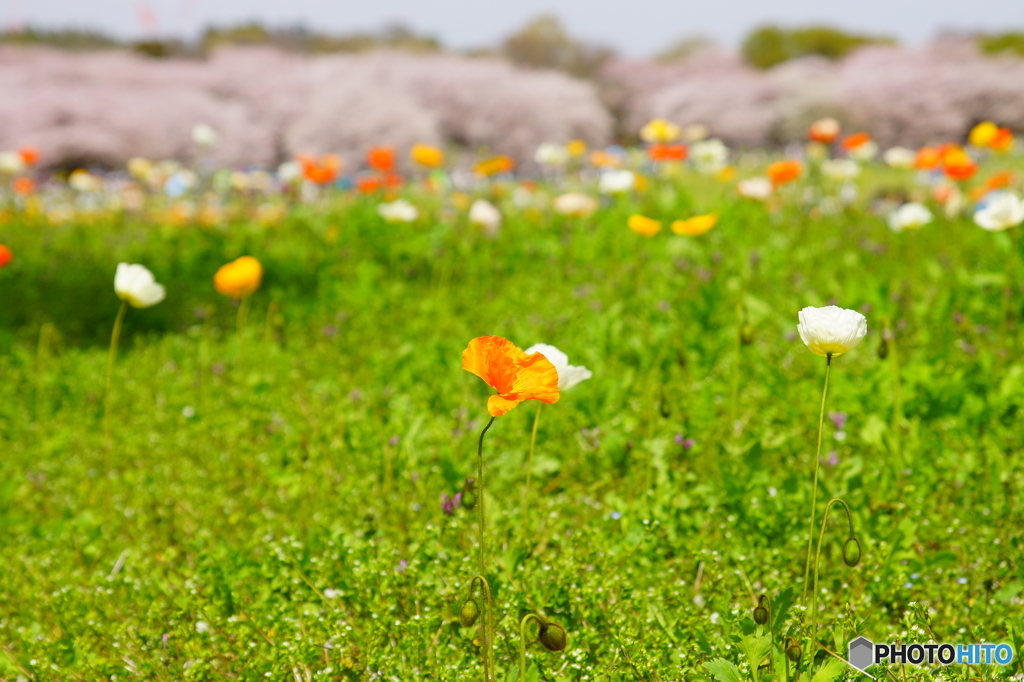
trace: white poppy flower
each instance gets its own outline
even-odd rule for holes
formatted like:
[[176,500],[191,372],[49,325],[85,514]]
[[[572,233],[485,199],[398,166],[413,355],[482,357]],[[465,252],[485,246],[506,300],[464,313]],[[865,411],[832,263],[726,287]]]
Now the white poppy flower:
[[904,204],[889,214],[888,219],[889,226],[893,231],[898,232],[905,230],[915,230],[932,221],[933,215],[929,209],[920,203],[912,202]]
[[553,203],[555,211],[562,215],[575,217],[586,218],[593,214],[598,209],[598,200],[592,197],[578,192],[570,192],[557,196]]
[[9,151],[7,152],[0,152],[0,173],[12,175],[19,175],[25,171],[26,165],[22,156],[18,152]]
[[883,155],[883,159],[888,166],[898,169],[907,170],[914,168],[916,160],[916,152],[907,148],[899,146],[888,149]]
[[473,202],[470,208],[468,217],[470,222],[483,228],[485,233],[491,236],[496,235],[502,221],[502,217],[499,209],[487,200],[478,199]]
[[114,285],[115,292],[118,297],[136,308],[145,308],[153,306],[165,298],[165,288],[156,282],[152,273],[144,265],[121,263],[117,267]]
[[419,211],[414,205],[403,199],[399,199],[394,201],[381,204],[377,206],[377,212],[384,220],[390,223],[407,223],[414,222],[419,216]]
[[302,167],[296,161],[288,161],[279,165],[276,173],[279,181],[284,184],[289,185],[302,179]]
[[708,140],[703,140],[692,145],[690,149],[690,157],[700,172],[705,173],[716,173],[725,167],[728,157],[728,149],[724,143],[716,137]]
[[636,177],[632,171],[623,169],[621,170],[609,170],[602,173],[599,182],[599,191],[606,194],[613,194],[622,193],[630,191],[635,187]]
[[1011,191],[990,192],[985,199],[984,206],[974,214],[974,220],[977,225],[988,231],[1001,231],[1021,224],[1024,220],[1024,201]]
[[822,357],[837,356],[854,348],[865,336],[867,332],[866,318],[859,312],[834,306],[827,306],[822,308],[806,307],[799,312],[798,333],[803,341],[813,353]]
[[773,191],[773,186],[770,180],[764,177],[756,177],[740,181],[737,185],[737,191],[741,197],[758,200],[765,200],[769,198]]
[[201,123],[197,125],[193,128],[191,133],[193,141],[198,145],[202,147],[212,147],[216,145],[219,139],[218,133],[209,125]]
[[549,143],[546,142],[539,145],[535,153],[534,158],[537,163],[547,166],[562,166],[568,161],[569,157],[568,151],[564,145]]
[[558,385],[559,391],[567,391],[583,381],[592,377],[592,372],[584,366],[573,366],[568,364],[568,358],[566,354],[554,346],[546,344],[536,344],[525,350],[526,354],[540,353],[546,357],[556,369],[558,376]]
[[860,176],[861,168],[857,161],[850,159],[828,159],[821,162],[821,171],[824,176],[834,181],[841,182],[848,181]]

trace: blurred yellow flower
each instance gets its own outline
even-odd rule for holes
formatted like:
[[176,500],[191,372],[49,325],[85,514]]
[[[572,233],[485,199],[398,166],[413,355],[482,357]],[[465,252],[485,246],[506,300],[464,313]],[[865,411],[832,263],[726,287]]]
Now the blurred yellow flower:
[[412,146],[410,153],[412,160],[421,165],[428,168],[437,168],[444,164],[444,152],[438,147],[421,143],[417,143]]
[[691,236],[698,236],[707,232],[713,228],[717,222],[718,216],[717,212],[713,212],[708,214],[695,216],[685,220],[676,220],[671,225],[671,229],[676,235]]
[[666,143],[671,142],[678,138],[681,132],[680,127],[663,119],[658,118],[649,122],[641,129],[640,134],[641,139],[648,143]]
[[586,153],[588,148],[586,143],[582,140],[576,139],[566,143],[566,150],[571,157],[578,157],[582,156]]
[[499,155],[484,160],[477,163],[473,170],[477,173],[485,176],[489,176],[511,172],[515,167],[515,163],[512,158],[504,155]]
[[243,256],[221,267],[214,276],[214,286],[219,293],[237,299],[242,299],[252,294],[259,288],[263,272],[262,266],[258,260],[250,256]]
[[998,127],[993,121],[983,121],[973,127],[969,134],[969,143],[976,147],[987,147],[995,138],[998,132]]
[[724,182],[730,182],[735,179],[737,172],[736,166],[729,165],[721,169],[717,174],[717,180]]
[[634,214],[628,218],[628,228],[646,237],[652,237],[658,233],[661,229],[661,222],[657,220],[638,214]]

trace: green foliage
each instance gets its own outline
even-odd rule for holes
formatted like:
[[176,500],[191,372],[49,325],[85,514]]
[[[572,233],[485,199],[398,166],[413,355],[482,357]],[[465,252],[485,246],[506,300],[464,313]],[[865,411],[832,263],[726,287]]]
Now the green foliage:
[[795,58],[812,55],[822,56],[834,60],[840,59],[859,47],[872,44],[894,44],[895,40],[885,37],[860,35],[848,33],[836,28],[825,26],[813,26],[789,29],[771,25],[757,27],[744,39],[741,49],[746,61],[757,68],[766,69]]
[[983,53],[990,54],[997,54],[1001,55],[1008,54],[1020,56],[1024,56],[1024,32],[1005,32],[1005,33],[986,35],[980,35],[976,40],[978,47]]
[[608,48],[581,43],[567,34],[557,17],[546,15],[533,19],[515,33],[506,38],[503,47],[503,53],[514,62],[521,65],[536,68],[544,68],[560,70],[581,78],[590,78],[596,76],[602,66],[614,53]]

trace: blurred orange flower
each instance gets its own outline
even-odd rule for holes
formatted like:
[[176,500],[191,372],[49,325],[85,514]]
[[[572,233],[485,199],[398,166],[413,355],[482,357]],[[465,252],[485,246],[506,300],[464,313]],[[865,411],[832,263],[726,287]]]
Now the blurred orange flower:
[[489,397],[487,407],[492,418],[502,416],[526,399],[536,399],[549,404],[557,402],[559,397],[557,368],[541,353],[527,354],[505,338],[497,336],[485,336],[472,339],[462,354],[462,368],[475,374],[499,392]]
[[708,214],[695,216],[685,220],[676,220],[670,226],[673,233],[685,236],[698,236],[707,232],[713,228],[717,222],[718,216],[716,212]]
[[411,148],[410,155],[413,161],[427,168],[437,168],[444,164],[444,152],[438,147],[416,142]]
[[655,162],[682,161],[687,158],[688,150],[686,145],[680,144],[653,144],[648,147],[648,154],[650,159]]
[[324,155],[318,160],[314,155],[300,154],[295,158],[301,166],[304,179],[316,184],[324,185],[335,181],[340,173],[342,162],[338,156],[331,154]]
[[867,132],[861,132],[848,136],[843,140],[841,145],[844,150],[849,151],[856,149],[873,140]]
[[933,170],[938,167],[941,162],[942,154],[939,149],[932,147],[923,147],[918,150],[915,158],[914,167],[923,170]]
[[796,160],[777,161],[768,166],[766,173],[774,186],[779,186],[791,182],[799,178],[802,172],[802,164]]
[[825,118],[813,122],[809,128],[808,135],[810,140],[824,144],[831,144],[838,138],[841,129],[839,122],[832,118]]
[[231,298],[240,300],[254,293],[260,286],[263,270],[262,266],[258,260],[250,256],[243,256],[223,266],[217,271],[214,277],[214,284],[216,291]]
[[373,147],[367,152],[367,162],[369,166],[375,170],[383,172],[390,172],[394,171],[396,163],[396,156],[394,148],[385,146]]
[[380,191],[383,187],[383,183],[381,177],[375,175],[361,176],[355,180],[355,186],[358,191],[363,194],[371,194]]
[[1008,170],[1002,170],[995,173],[985,181],[984,185],[986,188],[991,190],[1007,188],[1015,181],[1016,177],[1012,171]]
[[620,157],[603,150],[593,150],[590,154],[589,159],[590,163],[596,167],[601,168],[617,168],[622,165]]
[[24,163],[28,166],[31,166],[37,163],[40,159],[40,152],[36,147],[30,146],[25,146],[17,150]]
[[18,177],[12,184],[12,191],[16,194],[22,196],[26,196],[32,193],[35,188],[35,183],[31,178],[25,177]]
[[970,179],[977,172],[977,165],[963,149],[958,147],[954,147],[947,150],[942,157],[942,169],[945,175],[951,179],[962,181]]
[[627,222],[628,227],[633,231],[646,237],[652,237],[660,231],[662,222],[639,214],[635,214],[630,216]]
[[[11,251],[6,245],[0,244],[0,268],[6,267],[13,259],[13,255]],[[557,379],[556,382],[557,385]]]
[[1012,148],[1014,143],[1014,137],[1012,131],[1007,128],[999,128],[989,143],[990,148],[998,152],[1005,152]]
[[478,174],[490,177],[494,175],[511,172],[515,167],[515,162],[511,157],[504,155],[499,155],[480,161],[475,165],[474,170]]

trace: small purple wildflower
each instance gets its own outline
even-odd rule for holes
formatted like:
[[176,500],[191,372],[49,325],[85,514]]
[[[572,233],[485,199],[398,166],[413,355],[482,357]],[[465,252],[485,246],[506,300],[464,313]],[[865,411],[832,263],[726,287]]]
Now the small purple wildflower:
[[400,436],[396,435],[394,435],[389,439],[388,443],[390,447],[396,447],[400,442]]
[[162,643],[163,649],[167,650],[167,646],[169,635],[168,633],[163,633],[162,638]]
[[787,341],[792,342],[796,340],[797,336],[796,332],[790,330],[786,332],[785,337]]
[[612,511],[610,514],[610,518],[617,521],[621,519],[622,515],[620,511]]
[[820,458],[821,462],[826,464],[830,466],[835,466],[839,463],[839,459],[837,454],[835,450],[831,450],[828,454],[827,459],[824,457]]
[[408,565],[406,559],[401,559],[396,568],[396,572],[400,573],[404,573],[407,569]]
[[451,497],[446,494],[442,493],[442,500],[441,505],[443,513],[448,516],[454,515],[455,511],[460,505],[462,496],[462,492],[460,492]]
[[830,412],[828,416],[837,430],[843,430],[849,416],[844,412]]

